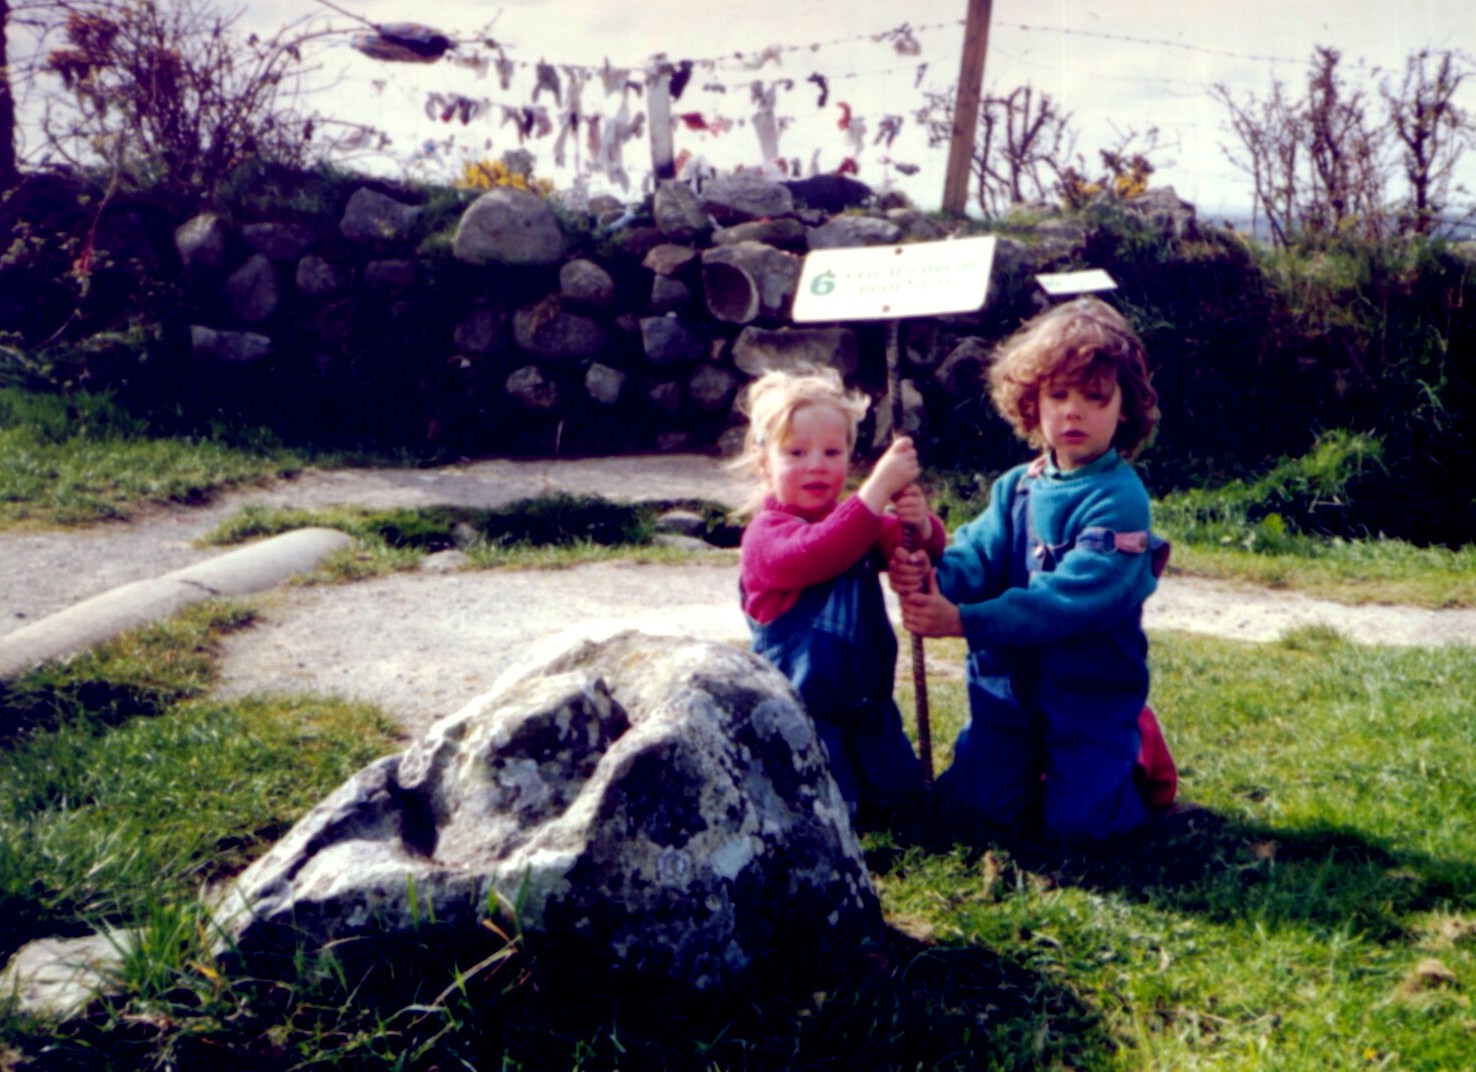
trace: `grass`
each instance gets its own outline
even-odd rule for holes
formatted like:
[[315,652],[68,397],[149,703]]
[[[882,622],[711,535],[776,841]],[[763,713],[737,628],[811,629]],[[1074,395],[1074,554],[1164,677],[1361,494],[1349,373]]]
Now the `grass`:
[[[1305,630],[1264,646],[1172,633],[1153,637],[1154,700],[1180,764],[1183,795],[1204,810],[1106,854],[1061,857],[1026,843],[958,844],[903,822],[867,832],[862,841],[892,929],[859,954],[788,966],[750,993],[704,1005],[634,988],[560,996],[506,926],[475,949],[448,951],[429,930],[393,951],[413,965],[411,991],[378,992],[343,959],[302,957],[274,979],[245,974],[214,958],[198,891],[244,866],[345,775],[399,744],[375,712],[322,699],[263,697],[221,704],[204,699],[220,634],[250,624],[250,609],[215,603],[16,682],[4,697],[4,713],[29,727],[0,752],[0,884],[7,953],[28,936],[81,933],[103,923],[128,929],[133,947],[116,980],[122,995],[60,1025],[0,1012],[0,1050],[62,1068],[220,1067],[706,1069],[841,1068],[1336,1069],[1465,1067],[1476,1024],[1467,996],[1476,984],[1476,864],[1469,856],[1476,804],[1476,651],[1354,647],[1327,629]],[[965,706],[960,643],[931,641],[929,686],[938,768],[944,767]]]
[[201,502],[221,489],[289,474],[302,467],[302,459],[263,440],[235,445],[213,437],[161,437],[148,434],[147,426],[125,414],[105,396],[82,394],[64,397],[0,387],[0,529],[24,526],[91,523],[129,517],[145,504]]

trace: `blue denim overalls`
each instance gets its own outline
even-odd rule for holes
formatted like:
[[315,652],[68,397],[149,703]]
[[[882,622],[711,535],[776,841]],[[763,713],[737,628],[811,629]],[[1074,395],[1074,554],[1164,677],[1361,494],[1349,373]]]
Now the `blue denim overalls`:
[[[991,826],[1011,829],[1038,819],[1051,835],[1103,839],[1128,832],[1142,823],[1147,814],[1134,777],[1140,742],[1138,722],[1148,694],[1147,646],[1139,604],[1109,628],[1038,646],[985,648],[971,653],[967,665],[970,717],[956,740],[952,765],[936,782],[945,809]],[[1029,475],[1020,479],[1011,511],[1012,544],[1007,587],[1027,586],[1034,571],[1051,571],[1067,550],[1122,554],[1114,534],[1104,529],[1086,529],[1073,544],[1049,548],[1036,538],[1029,511]]]
[[752,648],[786,675],[800,694],[826,748],[832,774],[853,812],[860,801],[885,808],[896,806],[921,790],[920,764],[903,729],[900,713],[892,697],[898,649],[871,554],[864,556],[841,576],[806,589],[794,606],[766,626],[748,618],[753,640]]

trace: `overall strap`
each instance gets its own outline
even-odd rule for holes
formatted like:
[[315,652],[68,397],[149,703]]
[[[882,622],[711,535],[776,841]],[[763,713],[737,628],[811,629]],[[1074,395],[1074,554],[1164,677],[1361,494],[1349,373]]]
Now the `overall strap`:
[[1063,555],[1076,547],[1099,553],[1151,554],[1151,569],[1155,578],[1160,577],[1167,565],[1171,551],[1170,541],[1149,531],[1117,532],[1104,527],[1095,526],[1084,529],[1075,539],[1056,545],[1047,544],[1038,537],[1029,503],[1030,487],[1044,471],[1044,457],[1036,459],[1016,485],[1013,512],[1017,526],[1022,524],[1028,541],[1030,570],[1053,571]]

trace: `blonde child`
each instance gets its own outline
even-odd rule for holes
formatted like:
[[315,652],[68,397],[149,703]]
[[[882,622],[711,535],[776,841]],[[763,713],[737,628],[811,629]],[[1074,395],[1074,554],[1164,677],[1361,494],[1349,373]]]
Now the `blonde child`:
[[893,693],[897,646],[878,579],[892,551],[902,544],[902,524],[913,525],[926,552],[941,553],[946,539],[942,523],[928,513],[923,495],[914,483],[920,469],[911,439],[895,439],[853,496],[842,499],[866,399],[846,390],[838,374],[826,371],[809,373],[768,372],[751,384],[744,399],[750,421],[740,465],[760,479],[740,550],[740,593],[753,636],[753,649],[787,675],[804,700],[827,752],[832,772],[853,813],[862,805],[891,810],[921,791],[920,766],[903,729]]
[[1146,703],[1150,683],[1140,609],[1157,584],[1147,490],[1128,461],[1148,442],[1160,416],[1143,346],[1123,316],[1101,300],[1086,298],[1053,308],[1032,320],[1003,345],[989,373],[992,400],[1020,436],[1043,453],[998,478],[986,513],[959,529],[928,580],[927,557],[900,551],[892,559],[890,580],[902,600],[905,627],[923,636],[967,638],[970,718],[956,739],[952,764],[936,783],[944,811],[990,828],[1016,828],[1038,820],[1049,835],[1104,840],[1143,824],[1153,782],[1174,781],[1173,764]]

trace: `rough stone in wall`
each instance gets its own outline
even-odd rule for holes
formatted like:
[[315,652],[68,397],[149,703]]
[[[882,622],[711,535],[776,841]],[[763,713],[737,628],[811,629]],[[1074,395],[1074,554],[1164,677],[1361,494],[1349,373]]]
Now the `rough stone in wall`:
[[733,346],[733,360],[738,369],[754,378],[770,370],[790,371],[819,368],[836,368],[844,378],[853,376],[859,368],[860,358],[859,339],[852,329],[837,327],[763,329],[748,326],[739,335]]
[[370,188],[360,188],[349,198],[339,225],[341,234],[350,241],[400,243],[408,241],[413,235],[423,209],[418,206],[408,205]]
[[513,317],[514,338],[518,347],[530,355],[562,363],[594,358],[605,350],[608,332],[604,324],[593,318],[564,311],[557,295],[551,295],[534,305],[517,310]]
[[241,368],[261,364],[276,353],[272,337],[260,333],[220,330],[202,325],[191,325],[190,332],[192,357],[197,361]]
[[579,641],[537,664],[509,673],[493,690],[437,724],[406,752],[372,763],[318,805],[230,887],[215,915],[230,943],[246,957],[323,945],[410,931],[434,918],[445,948],[477,947],[481,920],[499,905],[518,905],[517,923],[549,984],[627,973],[703,991],[746,980],[761,964],[855,944],[880,927],[879,901],[812,723],[785,678],[757,656],[729,646],[625,631],[601,642]]
[[502,187],[482,195],[467,208],[461,217],[452,240],[453,255],[460,261],[476,265],[495,263],[517,266],[554,265],[564,255],[564,238],[554,209],[545,199],[526,191]]
[[298,262],[295,273],[294,282],[299,293],[312,298],[325,298],[337,296],[345,291],[348,285],[348,280],[343,272],[329,260],[317,254],[308,254]]
[[894,244],[901,240],[902,230],[897,224],[889,220],[865,216],[838,216],[825,223],[808,231],[808,246],[812,250],[847,248]]
[[282,289],[277,270],[268,258],[258,253],[251,256],[225,280],[225,289],[230,305],[232,318],[237,324],[254,325],[264,323],[276,312],[281,300]]
[[777,318],[786,316],[797,287],[802,267],[802,258],[759,242],[748,241],[729,246],[709,249],[702,254],[702,276],[708,310],[720,320],[736,324],[748,324],[759,318]]
[[678,311],[689,305],[692,299],[692,293],[689,287],[680,280],[661,275],[653,275],[649,305],[651,312],[659,314]]
[[712,240],[714,246],[729,246],[744,242],[758,242],[794,252],[803,252],[807,249],[809,227],[791,216],[736,224],[713,233]]
[[502,352],[508,345],[508,311],[501,306],[483,304],[472,307],[453,329],[453,344],[463,353],[478,356],[490,355]]
[[306,253],[316,241],[316,235],[310,227],[295,223],[261,222],[244,224],[241,228],[241,237],[248,247],[276,262],[295,261]]
[[663,277],[675,277],[682,273],[699,256],[698,251],[688,246],[669,243],[662,243],[649,250],[642,260],[642,266]]
[[674,180],[665,180],[659,184],[653,197],[653,215],[655,226],[663,235],[676,239],[693,239],[711,227],[711,221],[697,194],[685,183]]
[[567,301],[587,307],[598,312],[608,312],[614,303],[616,288],[614,280],[604,268],[586,258],[576,258],[565,263],[559,270],[560,292]]
[[557,383],[549,379],[537,365],[525,365],[510,373],[505,382],[505,387],[508,397],[518,406],[527,412],[537,414],[548,414],[556,412],[560,406],[561,398]]
[[224,264],[230,241],[230,228],[222,218],[212,213],[201,213],[180,224],[174,231],[174,241],[181,263],[187,274],[217,271]]
[[702,191],[702,207],[720,225],[724,227],[769,217],[789,216],[794,212],[794,197],[783,185],[763,179],[759,174],[740,173],[732,176],[717,177],[706,183]]
[[656,367],[678,364],[691,364],[704,356],[706,339],[694,326],[673,315],[642,318],[639,322],[644,353]]
[[628,377],[626,373],[595,361],[591,364],[585,375],[584,382],[586,393],[595,402],[604,406],[612,406],[620,400]]
[[413,289],[419,281],[419,267],[417,261],[407,258],[378,259],[367,262],[364,267],[363,279],[365,291],[373,295],[391,295],[404,293]]

